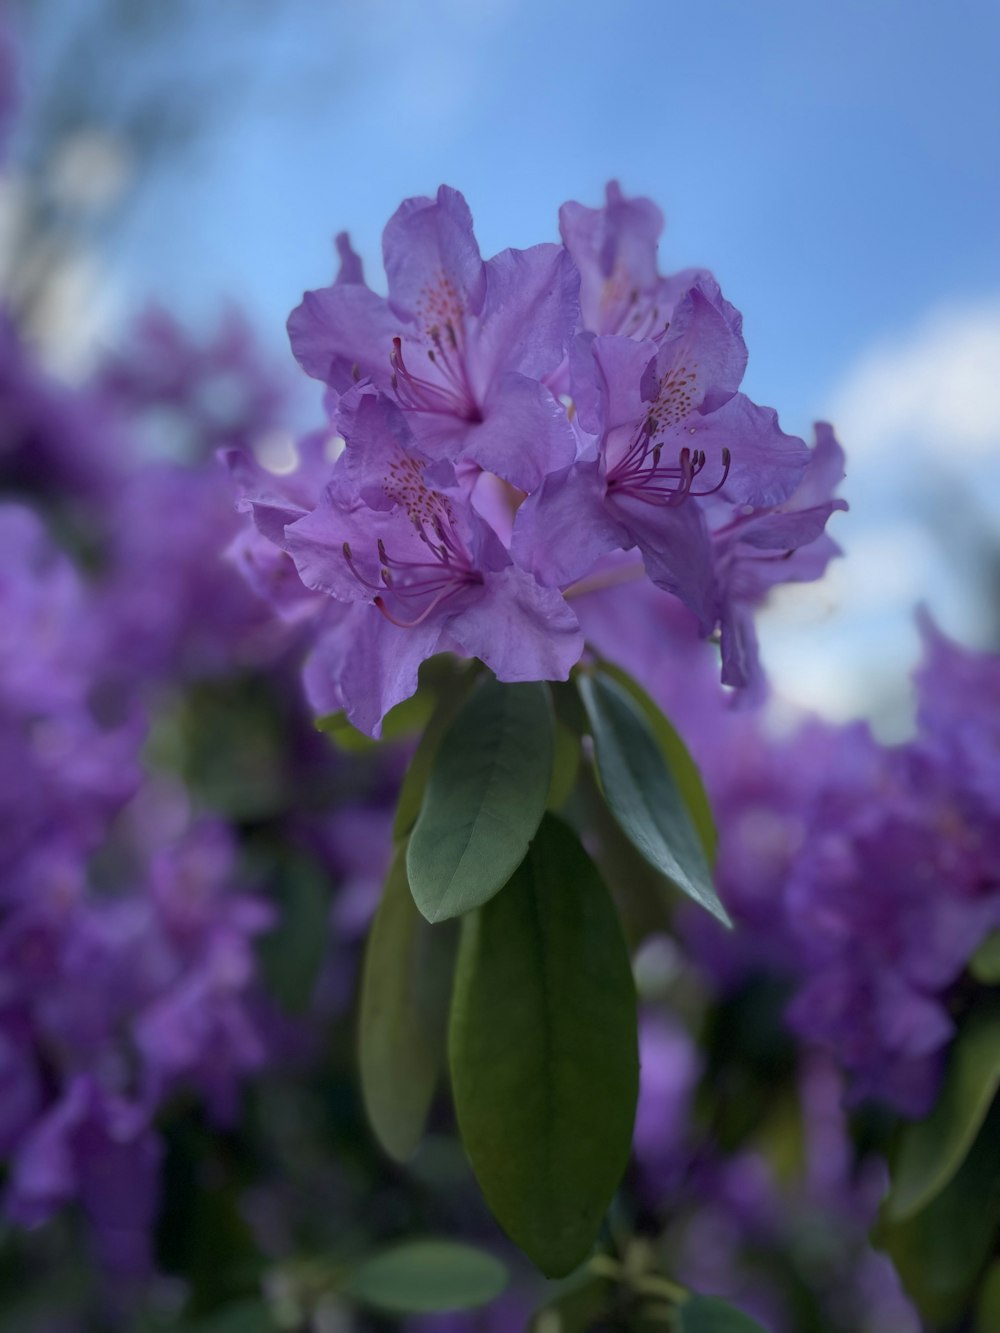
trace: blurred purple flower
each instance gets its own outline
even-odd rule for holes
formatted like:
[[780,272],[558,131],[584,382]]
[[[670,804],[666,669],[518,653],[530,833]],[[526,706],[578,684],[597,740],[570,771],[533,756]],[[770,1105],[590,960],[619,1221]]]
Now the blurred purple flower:
[[60,384],[40,367],[18,335],[4,310],[0,307],[0,481],[6,490],[66,500],[90,510],[110,496],[132,458],[131,445],[104,397],[91,387],[80,389]]
[[[241,1080],[261,1065],[267,1053],[256,1030],[254,939],[272,920],[263,903],[236,890],[236,849],[231,833],[218,824],[191,820],[184,805],[157,803],[140,783],[139,753],[146,727],[129,694],[115,701],[120,722],[105,726],[92,707],[106,676],[109,606],[84,583],[29,510],[0,507],[0,544],[4,556],[0,587],[0,743],[4,780],[0,787],[0,1058],[5,1094],[0,1126],[0,1149],[11,1165],[5,1208],[15,1221],[34,1226],[71,1198],[81,1200],[104,1265],[139,1278],[149,1269],[149,1235],[156,1203],[159,1146],[152,1119],[180,1087],[202,1098],[217,1117],[232,1116]],[[132,818],[138,796],[145,797],[142,818]]]
[[288,635],[225,557],[226,549],[242,529],[227,482],[213,462],[194,467],[158,461],[135,470],[122,483],[108,509],[109,546],[101,596],[109,632],[112,676],[146,686],[158,681],[202,678],[271,661],[288,645]]
[[291,408],[292,382],[264,354],[245,318],[235,309],[227,311],[208,338],[198,337],[166,310],[152,306],[134,322],[121,346],[105,354],[92,385],[134,437],[145,457],[197,463],[207,461],[221,448],[247,448],[284,440]]
[[671,323],[678,300],[701,278],[711,279],[704,270],[688,269],[664,278],[657,270],[657,249],[664,222],[660,209],[649,198],[626,198],[615,180],[607,185],[605,206],[595,210],[574,202],[563,204],[559,216],[561,237],[580,274],[580,303],[583,329],[596,334],[620,334],[635,338],[647,338],[662,331]]

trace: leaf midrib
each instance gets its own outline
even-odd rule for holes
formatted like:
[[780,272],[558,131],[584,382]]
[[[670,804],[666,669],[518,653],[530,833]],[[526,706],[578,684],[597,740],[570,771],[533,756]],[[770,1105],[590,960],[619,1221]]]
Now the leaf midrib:
[[497,746],[493,749],[489,767],[490,771],[482,799],[468,830],[463,850],[443,892],[438,903],[438,913],[434,920],[440,920],[440,910],[444,905],[452,906],[451,897],[453,888],[462,871],[496,782],[499,771],[506,766],[506,751],[510,739],[511,725],[511,714],[508,691],[504,691],[499,695],[503,711],[500,727],[501,734]]

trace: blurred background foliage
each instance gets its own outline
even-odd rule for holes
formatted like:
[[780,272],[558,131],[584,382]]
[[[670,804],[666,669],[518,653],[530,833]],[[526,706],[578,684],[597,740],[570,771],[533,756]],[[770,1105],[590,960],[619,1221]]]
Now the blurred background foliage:
[[[448,181],[469,191],[487,250],[555,234],[557,203],[568,196],[596,203],[607,176],[659,199],[671,216],[669,267],[706,261],[747,314],[754,392],[788,410],[792,430],[836,409],[851,465],[843,572],[774,609],[763,637],[769,665],[786,699],[841,717],[868,714],[891,736],[907,729],[906,665],[916,652],[909,624],[915,599],[929,599],[945,626],[983,647],[1000,645],[1000,546],[996,539],[1000,446],[1000,257],[995,254],[997,86],[991,70],[1000,25],[994,5],[969,3],[946,16],[932,3],[842,6],[827,15],[792,4],[624,5],[429,4],[231,0],[208,8],[191,0],[24,0],[11,6],[21,103],[9,166],[0,182],[0,300],[56,382],[87,393],[150,299],[206,330],[226,300],[243,310],[284,396],[282,430],[313,422],[319,407],[290,371],[280,324],[304,285],[326,279],[328,233],[350,224],[371,272],[377,272],[377,229],[402,195]],[[0,1326],[21,1333],[74,1333],[126,1325],[136,1333],[398,1328],[400,1320],[342,1294],[348,1265],[400,1236],[445,1235],[482,1243],[511,1267],[512,1292],[484,1312],[409,1321],[413,1329],[509,1329],[551,1303],[536,1330],[667,1328],[643,1281],[678,1271],[739,1298],[794,1333],[912,1333],[919,1325],[865,1237],[890,1118],[860,1112],[845,1133],[837,1074],[798,1048],[780,1024],[787,982],[762,968],[725,1000],[649,921],[633,921],[647,1029],[651,1117],[605,1241],[618,1266],[556,1296],[511,1253],[478,1196],[443,1105],[436,1106],[429,1138],[405,1170],[383,1157],[367,1129],[356,1086],[353,999],[363,934],[384,866],[385,828],[410,741],[378,754],[339,755],[295,703],[285,660],[176,674],[158,686],[143,757],[147,774],[181,780],[192,806],[235,829],[245,879],[277,907],[279,923],[258,945],[280,1059],[247,1081],[236,1118],[220,1129],[194,1097],[178,1096],[161,1112],[165,1188],[155,1241],[159,1273],[137,1314],[123,1312],[95,1263],[78,1209],[32,1230],[0,1228]],[[125,415],[141,452],[199,465],[205,456],[185,405],[164,425],[162,402],[138,401]],[[74,550],[101,569],[111,537],[60,495],[47,495],[48,517]],[[988,1333],[992,1306],[948,1326]]]

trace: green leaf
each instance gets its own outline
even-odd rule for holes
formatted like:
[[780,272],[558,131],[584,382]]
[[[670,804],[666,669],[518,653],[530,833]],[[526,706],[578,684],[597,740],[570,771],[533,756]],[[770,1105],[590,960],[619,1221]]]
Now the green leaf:
[[614,1299],[614,1286],[604,1278],[590,1276],[582,1269],[582,1279],[572,1278],[560,1294],[535,1313],[529,1326],[530,1333],[585,1333],[601,1326],[600,1319],[612,1307]]
[[679,1333],[766,1333],[762,1325],[727,1303],[713,1297],[695,1296],[681,1305],[679,1309]]
[[1000,984],[1000,931],[993,931],[984,940],[974,954],[969,964],[969,972],[974,979],[984,985],[991,986]]
[[658,743],[687,808],[710,866],[714,865],[718,837],[710,802],[700,772],[685,743],[664,713],[645,690],[629,674],[613,663],[601,661],[600,671],[621,685],[643,712]]
[[925,1208],[901,1222],[892,1223],[883,1212],[875,1234],[876,1243],[888,1252],[908,1292],[930,1324],[939,1326],[968,1313],[971,1295],[995,1247],[997,1227],[1000,1217],[1000,1106],[995,1104],[964,1162],[946,1186]]
[[475,671],[467,669],[462,675],[452,679],[447,688],[442,688],[435,708],[414,753],[402,782],[393,825],[393,836],[397,841],[409,836],[420,813],[429,777],[444,735],[464,701],[475,678]]
[[261,1300],[248,1299],[231,1305],[192,1325],[187,1326],[191,1333],[275,1333],[278,1327],[267,1305]]
[[557,718],[555,728],[555,742],[553,768],[549,791],[546,802],[546,809],[556,812],[566,803],[575,786],[580,763],[581,751],[580,738],[564,722]]
[[980,1286],[976,1303],[976,1318],[974,1327],[975,1333],[996,1333],[1000,1326],[1000,1261],[994,1261],[987,1272]]
[[260,939],[258,949],[265,984],[269,992],[288,1013],[302,1013],[311,1002],[318,974],[327,951],[329,939],[328,921],[331,895],[327,877],[311,859],[302,855],[290,854],[277,860],[269,877],[280,914],[275,927]]
[[345,1294],[373,1308],[395,1314],[440,1312],[467,1309],[487,1304],[503,1292],[508,1280],[505,1266],[493,1256],[469,1245],[445,1240],[425,1239],[398,1244],[362,1262],[352,1273],[343,1289]]
[[1000,1085],[1000,1000],[990,996],[969,1013],[953,1045],[946,1078],[934,1110],[923,1121],[905,1126],[899,1134],[893,1159],[891,1191],[883,1206],[890,1221],[900,1221],[916,1213],[944,1189],[962,1164],[983,1123]]
[[579,686],[592,730],[599,778],[608,805],[623,831],[648,862],[725,925],[731,924],[715,890],[707,860],[684,801],[660,751],[659,745],[642,711],[619,683],[599,673],[579,678]]
[[452,1006],[450,1057],[455,1106],[463,1141],[485,1197],[500,1224],[547,1276],[562,1277],[586,1259],[628,1159],[638,1086],[635,989],[620,922],[602,880],[574,834],[559,820],[547,814],[524,862],[503,891],[463,923]]
[[422,914],[432,923],[460,915],[483,904],[502,888],[523,859],[544,811],[553,769],[554,721],[550,693],[544,682],[501,684],[489,676],[478,686],[448,728],[433,763],[424,800],[409,843],[407,865],[411,891]]
[[430,927],[417,910],[408,887],[404,846],[396,854],[367,943],[361,991],[359,1044],[362,1094],[371,1125],[382,1147],[396,1160],[405,1161],[419,1144],[442,1065],[456,934],[452,929]]

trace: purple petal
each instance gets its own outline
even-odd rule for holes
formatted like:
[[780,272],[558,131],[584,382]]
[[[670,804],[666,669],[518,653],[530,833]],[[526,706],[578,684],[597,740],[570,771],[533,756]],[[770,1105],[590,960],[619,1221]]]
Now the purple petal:
[[626,199],[615,181],[607,186],[607,200],[605,208],[593,209],[574,202],[565,203],[559,212],[560,234],[581,275],[581,307],[585,328],[598,332],[618,332],[633,293],[645,294],[657,285],[657,249],[664,222],[662,213],[652,201],[644,198]]
[[481,310],[485,286],[484,267],[474,235],[471,213],[462,194],[446,186],[440,186],[435,200],[423,197],[407,199],[388,222],[383,235],[383,254],[389,289],[389,303],[393,312],[401,319],[426,325]]
[[319,463],[314,450],[295,473],[279,475],[264,468],[247,452],[237,449],[220,451],[220,460],[227,468],[238,493],[237,509],[252,513],[255,525],[260,533],[278,546],[284,546],[284,526],[296,521],[315,506],[332,465]]
[[779,510],[751,518],[739,531],[740,543],[761,550],[782,551],[794,551],[815,541],[823,534],[829,517],[833,512],[848,508],[844,500],[831,500],[808,509]]
[[501,681],[565,680],[583,651],[583,637],[576,617],[560,593],[551,588],[544,588],[523,570],[510,566],[501,572],[487,576],[482,595],[450,620],[448,626],[449,633],[468,653],[481,659]]
[[815,443],[810,453],[809,463],[802,481],[795,494],[795,507],[804,509],[818,505],[829,499],[845,476],[845,461],[844,452],[835,435],[833,428],[826,422],[818,422],[814,424]]
[[416,469],[415,477],[423,476],[425,459],[417,448],[410,426],[411,418],[401,410],[393,400],[367,386],[358,386],[341,399],[335,419],[348,444],[340,467],[365,504],[376,510],[388,509],[398,502],[397,489],[390,478],[408,459]]
[[385,390],[391,387],[390,357],[393,337],[399,332],[398,322],[385,300],[362,285],[347,281],[305,294],[302,302],[289,316],[287,327],[293,354],[307,373],[343,393],[360,378],[368,378]]
[[[647,414],[650,399],[656,388],[657,345],[650,339],[637,340],[615,335],[603,335],[595,338],[578,340],[571,362],[573,372],[572,393],[582,428],[592,434],[609,433],[621,427],[634,428]],[[590,362],[584,353],[586,345],[592,350]]]
[[636,541],[605,500],[603,480],[597,463],[581,462],[545,478],[541,487],[523,503],[515,518],[512,551],[516,563],[533,574],[539,582],[549,586],[567,586],[590,571],[600,558],[615,550],[632,548]]
[[[285,548],[292,557],[304,585],[341,601],[371,601],[376,591],[379,567],[377,544],[382,518],[390,521],[391,515],[375,514],[368,506],[360,505],[350,508],[340,503],[334,494],[326,493],[316,510],[286,527]],[[360,580],[354,568],[375,587],[367,587]],[[401,515],[402,522],[412,530],[405,517]],[[378,518],[380,528],[376,529],[373,522]],[[351,557],[345,551],[345,543],[350,548]]]
[[721,648],[722,668],[721,679],[724,684],[750,691],[752,698],[742,702],[759,702],[765,691],[764,678],[759,659],[757,636],[751,611],[743,605],[728,602],[724,605],[721,620]]
[[678,506],[654,506],[623,495],[608,506],[627,528],[633,542],[639,545],[649,576],[656,585],[677,596],[698,617],[704,633],[711,633],[718,616],[718,597],[711,540],[701,511],[695,502],[688,501]]
[[486,282],[485,297],[477,331],[470,352],[470,367],[475,382],[485,391],[499,373],[512,370],[538,380],[560,365],[579,318],[578,291],[579,275],[563,247],[544,243],[527,250],[507,249],[490,260],[485,266]]
[[717,410],[689,421],[677,434],[677,438],[693,450],[703,449],[708,457],[708,465],[703,475],[705,486],[712,486],[721,467],[722,449],[729,448],[732,467],[722,493],[730,503],[761,508],[780,505],[790,498],[800,483],[809,461],[809,451],[801,439],[786,434],[779,428],[776,411],[755,404],[743,394],[737,394]]
[[687,371],[688,393],[692,406],[707,414],[726,402],[737,392],[746,367],[747,351],[738,327],[734,327],[729,305],[723,302],[714,281],[702,283],[698,281],[679,302],[668,332],[659,340],[658,371],[661,381]]
[[344,231],[337,234],[335,238],[335,245],[339,259],[339,268],[335,281],[335,285],[348,284],[364,284],[364,277],[362,260],[353,249],[348,233]]
[[531,492],[538,488],[546,475],[568,466],[576,455],[576,440],[565,410],[542,384],[513,371],[500,376],[485,406],[483,422],[467,428],[461,454],[485,470],[494,473],[522,491]]
[[[382,719],[390,709],[417,691],[419,665],[438,651],[443,635],[441,616],[411,628],[400,628],[390,622],[373,606],[344,619],[324,640],[322,651],[326,654],[330,672],[338,678],[344,709],[351,723],[360,730],[375,738],[380,737]],[[318,661],[310,669],[314,673],[320,669]]]

